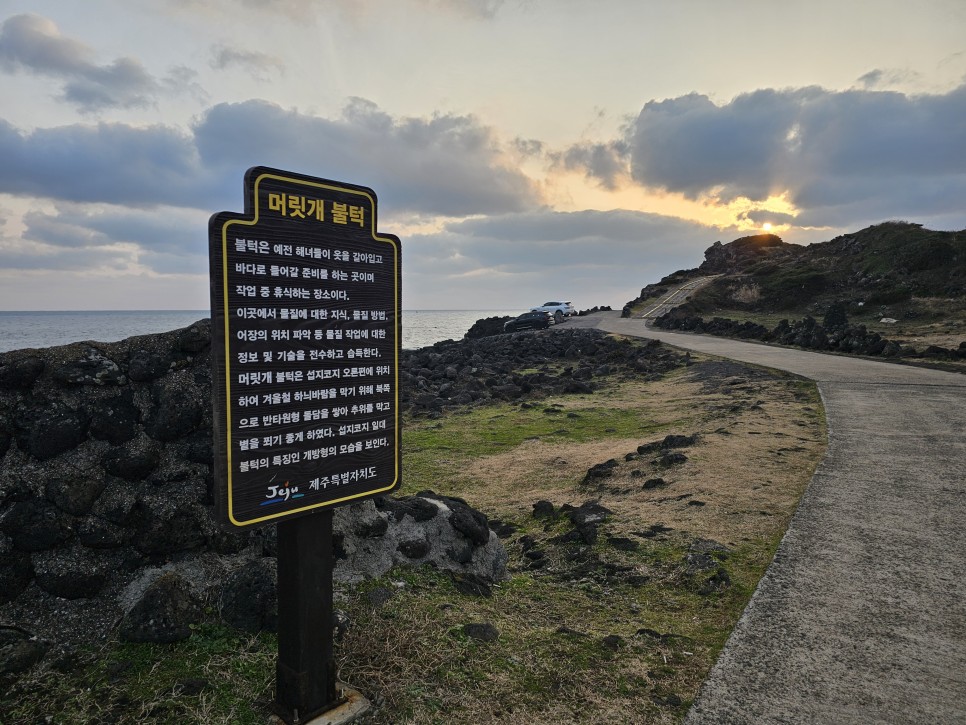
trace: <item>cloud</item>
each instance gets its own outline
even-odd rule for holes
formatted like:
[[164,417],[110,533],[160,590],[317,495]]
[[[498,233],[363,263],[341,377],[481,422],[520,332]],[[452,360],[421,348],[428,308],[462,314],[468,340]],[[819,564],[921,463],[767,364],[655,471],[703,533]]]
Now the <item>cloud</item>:
[[25,69],[34,72],[65,76],[73,74],[79,69],[88,69],[94,67],[92,61],[95,51],[78,41],[61,36],[58,27],[51,20],[32,14],[23,14],[10,17],[0,25],[0,65],[7,70]]
[[[624,170],[637,185],[724,203],[742,197],[758,202],[782,194],[809,219],[849,225],[884,207],[906,207],[911,195],[939,213],[954,214],[958,207],[966,224],[962,203],[943,189],[961,189],[966,179],[966,84],[943,94],[918,95],[868,90],[831,91],[815,87],[782,90],[764,89],[741,95],[720,106],[701,94],[647,102],[619,139],[597,146],[575,145],[558,155],[565,167],[581,169],[605,186],[614,184]],[[922,199],[922,189],[929,189],[930,199]],[[867,81],[877,82],[875,73]]]
[[[536,185],[512,165],[513,149],[505,149],[490,129],[469,116],[395,117],[358,98],[337,118],[314,117],[261,101],[216,106],[198,120],[191,132],[160,125],[137,127],[119,123],[79,124],[25,132],[0,119],[0,192],[17,198],[19,230],[0,237],[5,265],[25,269],[133,269],[168,274],[179,273],[202,274],[206,271],[207,217],[215,211],[243,208],[242,179],[247,167],[262,164],[373,186],[380,195],[383,214],[415,218],[517,212],[540,207],[541,201]],[[39,211],[31,199],[53,201]]]
[[175,128],[160,126],[135,127],[123,124],[74,125],[22,132],[0,119],[0,156],[5,160],[0,166],[0,193],[81,202],[99,202],[150,206],[168,203],[181,206],[209,206],[217,196],[213,176],[199,165],[191,137]]
[[588,178],[596,180],[604,189],[616,190],[628,176],[626,159],[627,145],[622,141],[612,141],[607,143],[597,143],[583,142],[573,145],[562,152],[554,152],[550,154],[551,168],[561,168],[568,171],[583,171]]
[[162,84],[166,90],[173,95],[191,96],[198,101],[204,103],[209,100],[210,94],[202,87],[198,81],[199,74],[189,66],[178,65],[171,68],[163,79]]
[[542,141],[535,139],[526,139],[518,137],[511,142],[512,146],[521,157],[526,158],[538,158],[544,154],[545,145]]
[[761,209],[756,209],[738,213],[738,218],[739,222],[748,222],[757,227],[759,227],[766,223],[774,225],[783,225],[785,224],[794,225],[798,223],[795,216],[791,214]]
[[3,258],[5,267],[35,270],[84,270],[91,271],[148,269],[161,274],[207,274],[207,214],[203,212],[171,208],[152,210],[134,210],[121,207],[80,204],[58,204],[54,212],[31,210],[23,215],[24,232],[19,240],[7,240],[4,244]]
[[489,19],[495,17],[501,8],[505,4],[505,0],[421,0],[422,3],[430,6],[447,10],[472,18],[480,18]]
[[538,206],[542,201],[537,186],[517,168],[491,129],[470,116],[393,117],[363,99],[356,99],[335,119],[309,115],[264,101],[217,105],[202,116],[190,133],[160,125],[137,127],[119,123],[81,124],[23,132],[0,119],[0,193],[70,201],[149,206],[172,205],[215,211],[240,207],[243,172],[252,165],[266,165],[371,186],[395,213],[441,214],[451,216],[518,211]]
[[73,248],[125,244],[147,251],[166,254],[207,254],[207,240],[206,233],[208,216],[206,212],[165,207],[153,210],[135,210],[119,207],[97,205],[59,204],[55,212],[30,211],[22,217],[27,228],[23,238],[54,246]]
[[582,308],[600,304],[620,305],[636,296],[644,283],[656,280],[674,270],[693,266],[707,247],[717,239],[730,239],[740,235],[732,229],[722,230],[668,216],[623,210],[564,212],[539,210],[453,222],[436,234],[413,235],[404,240],[407,307],[460,309],[462,299],[490,300],[489,309],[524,308],[558,296],[566,297]]
[[224,70],[235,67],[242,69],[258,80],[267,80],[272,75],[284,72],[284,63],[280,58],[257,51],[243,50],[220,45],[212,47],[211,67],[217,70]]
[[[51,245],[34,239],[0,240],[0,254],[3,260],[3,270],[96,271],[130,271],[135,266],[136,258],[133,249],[99,244],[92,234],[85,241],[81,232],[56,229],[55,225],[41,225],[42,233],[62,244]],[[77,245],[71,246],[70,241],[74,241]]]
[[0,27],[0,66],[9,72],[23,71],[56,78],[63,83],[63,99],[75,105],[83,112],[93,112],[108,108],[129,108],[150,106],[160,85],[136,58],[120,57],[107,65],[96,65],[93,61],[94,51],[79,41],[62,36],[56,24],[46,18],[31,14],[11,16]]
[[437,114],[427,117],[393,117],[368,100],[355,98],[346,107],[340,117],[332,119],[304,114],[264,101],[219,104],[210,109],[194,129],[196,143],[203,165],[226,169],[233,168],[238,175],[248,166],[262,164],[375,187],[382,201],[397,210],[453,216],[520,211],[542,203],[536,185],[515,166],[492,130],[471,116]]
[[922,74],[906,69],[875,69],[864,74],[857,79],[858,84],[866,89],[882,89],[904,85],[922,85],[924,81]]

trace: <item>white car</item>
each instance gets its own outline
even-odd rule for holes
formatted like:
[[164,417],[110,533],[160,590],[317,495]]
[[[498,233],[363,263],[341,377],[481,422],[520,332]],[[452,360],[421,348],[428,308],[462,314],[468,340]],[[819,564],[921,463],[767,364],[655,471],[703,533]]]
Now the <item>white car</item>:
[[554,317],[556,324],[562,322],[564,318],[573,315],[575,311],[570,301],[549,301],[538,307],[531,308],[531,311],[542,311],[550,314]]

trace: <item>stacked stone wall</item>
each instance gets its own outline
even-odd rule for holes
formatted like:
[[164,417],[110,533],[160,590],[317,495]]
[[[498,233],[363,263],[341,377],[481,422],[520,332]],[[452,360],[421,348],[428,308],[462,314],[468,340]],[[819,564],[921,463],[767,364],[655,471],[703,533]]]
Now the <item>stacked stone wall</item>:
[[[214,609],[232,624],[250,629],[274,627],[275,526],[240,532],[225,531],[215,520],[212,482],[210,324],[207,320],[170,333],[137,337],[111,344],[80,343],[40,350],[19,350],[0,355],[0,631],[19,646],[26,640],[57,644],[95,641],[117,631],[123,639],[168,642],[188,636],[192,624]],[[338,509],[335,516],[336,581],[351,582],[384,574],[392,565],[423,562],[489,583],[505,577],[506,553],[484,516],[462,501],[426,492],[417,497],[382,499]]]

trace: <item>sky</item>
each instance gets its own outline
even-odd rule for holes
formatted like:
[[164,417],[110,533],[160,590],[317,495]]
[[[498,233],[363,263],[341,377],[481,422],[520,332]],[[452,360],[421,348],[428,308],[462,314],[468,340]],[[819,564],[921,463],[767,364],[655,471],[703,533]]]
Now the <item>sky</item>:
[[669,272],[699,265],[708,246],[765,230],[799,245],[822,241],[884,221],[901,219],[944,230],[966,229],[966,1],[949,0],[412,0],[0,0],[0,310],[207,309],[209,301],[207,246],[209,216],[220,211],[242,212],[244,170],[259,164],[373,188],[379,197],[379,230],[402,238],[403,309],[527,309],[551,299],[570,299],[578,309],[622,305]]

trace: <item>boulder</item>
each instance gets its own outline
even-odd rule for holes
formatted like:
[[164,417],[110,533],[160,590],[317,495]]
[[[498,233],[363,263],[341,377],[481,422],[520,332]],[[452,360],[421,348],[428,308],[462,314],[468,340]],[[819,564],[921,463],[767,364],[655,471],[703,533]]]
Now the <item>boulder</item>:
[[202,403],[202,397],[192,384],[192,378],[187,371],[180,371],[172,375],[167,376],[163,382],[156,382],[152,391],[154,403],[148,412],[144,427],[145,432],[153,439],[164,442],[171,442],[191,433],[202,422],[204,407]]
[[211,514],[203,510],[190,496],[178,495],[173,491],[143,493],[138,499],[132,512],[134,528],[140,533],[132,542],[139,552],[149,555],[168,555],[174,553],[199,549],[206,543],[204,519]]
[[135,441],[129,442],[122,446],[114,447],[106,453],[102,460],[102,466],[107,473],[130,482],[141,481],[154,471],[160,461],[160,449],[145,437]]
[[31,354],[23,357],[13,357],[0,366],[0,389],[11,390],[30,388],[45,370],[45,361],[38,357]]
[[0,675],[15,674],[27,670],[42,659],[50,646],[18,627],[0,626]]
[[[506,578],[507,554],[497,535],[489,529],[486,517],[460,500],[424,492],[399,504],[389,497],[379,500],[388,522],[387,530],[379,537],[370,537],[372,521],[379,515],[380,510],[372,500],[337,509],[332,526],[343,556],[337,556],[334,574],[336,581],[351,583],[383,575],[393,566],[405,564],[430,564],[440,570],[473,575],[486,582],[497,582]],[[426,506],[434,507],[436,514],[428,516]]]
[[12,540],[8,537],[0,535],[0,604],[4,604],[16,598],[29,583],[33,576],[31,557],[29,553],[15,549]]
[[191,625],[199,623],[202,618],[202,608],[191,592],[190,586],[175,573],[163,573],[144,590],[131,609],[126,612],[120,624],[119,635],[123,641],[153,643],[171,643],[187,639],[191,634]]
[[40,461],[45,461],[73,449],[86,440],[90,421],[84,411],[73,408],[63,402],[57,401],[47,403],[43,401],[36,401],[20,414],[23,427],[18,433],[17,438],[18,446]]
[[46,482],[46,497],[60,510],[74,516],[83,516],[89,513],[94,504],[106,487],[106,480],[98,470],[86,475],[80,472],[74,477],[56,477]]
[[169,371],[170,363],[159,354],[145,350],[138,350],[131,355],[128,366],[128,373],[131,380],[139,382],[148,382],[157,378]]
[[253,633],[261,631],[277,631],[278,617],[277,586],[277,569],[275,559],[264,557],[243,564],[229,575],[222,590],[218,605],[220,614],[223,620],[236,628]]
[[141,413],[134,403],[129,390],[119,395],[94,402],[86,409],[90,420],[89,432],[92,438],[108,441],[113,444],[119,444],[130,440],[136,436]]
[[104,355],[101,351],[94,348],[89,347],[83,350],[82,356],[56,368],[52,374],[53,378],[58,381],[70,385],[95,385],[99,386],[114,385],[122,385],[127,383],[127,379],[118,364]]
[[493,642],[499,640],[500,632],[496,627],[489,623],[468,623],[463,626],[462,630],[464,634],[471,639],[484,642]]
[[48,502],[41,499],[30,499],[16,502],[8,508],[0,519],[0,530],[10,538],[16,550],[28,552],[41,551],[55,547],[68,541],[74,535],[72,518],[61,512]]

